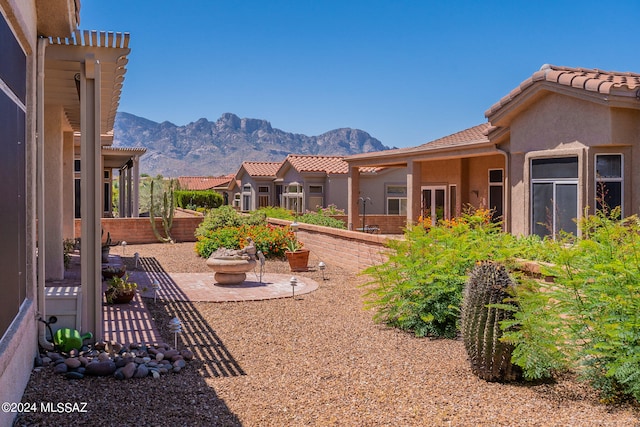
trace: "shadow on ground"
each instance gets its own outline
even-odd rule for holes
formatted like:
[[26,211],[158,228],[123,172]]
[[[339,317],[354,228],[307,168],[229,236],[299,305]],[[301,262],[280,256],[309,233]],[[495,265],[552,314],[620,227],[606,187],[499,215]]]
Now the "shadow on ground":
[[[160,288],[160,299],[147,299],[146,305],[153,317],[164,339],[172,346],[175,342],[175,336],[169,336],[167,324],[176,317],[180,320],[182,327],[182,333],[178,334],[178,348],[185,347],[192,351],[197,359],[202,362],[202,374],[206,377],[227,377],[245,375],[244,371],[231,354],[215,331],[205,320],[193,304],[188,299],[155,258],[142,257],[139,261],[139,267],[142,267],[147,274],[151,284],[156,280]],[[127,263],[132,262],[133,258],[125,260]]]

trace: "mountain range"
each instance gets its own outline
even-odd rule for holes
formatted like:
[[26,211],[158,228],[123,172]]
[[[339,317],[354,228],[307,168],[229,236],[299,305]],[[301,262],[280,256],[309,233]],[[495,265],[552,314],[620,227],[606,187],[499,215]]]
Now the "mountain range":
[[183,126],[178,126],[167,121],[159,123],[124,112],[118,112],[116,118],[114,128],[114,147],[129,147],[146,148],[146,154],[141,157],[141,172],[154,176],[159,174],[166,177],[189,176],[218,176],[237,172],[243,161],[282,161],[288,154],[333,155],[347,156],[353,154],[385,150],[390,148],[360,129],[343,128],[332,130],[317,136],[309,136],[287,132],[273,127],[267,120],[248,118],[241,118],[232,113],[224,113],[215,123],[203,118]]

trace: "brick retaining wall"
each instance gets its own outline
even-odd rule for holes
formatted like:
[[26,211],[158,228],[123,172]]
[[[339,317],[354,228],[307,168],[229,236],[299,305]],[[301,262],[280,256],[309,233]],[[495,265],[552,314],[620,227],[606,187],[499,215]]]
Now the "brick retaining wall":
[[[149,217],[141,217],[139,218],[102,218],[101,221],[105,237],[108,231],[113,242],[125,241],[131,244],[158,243],[159,241],[154,235]],[[171,230],[171,235],[176,242],[195,242],[196,240],[194,233],[196,229],[203,220],[203,216],[192,216],[190,217],[175,217],[173,221],[173,226]],[[81,219],[75,219],[75,236],[81,236]],[[161,218],[155,218],[157,230],[164,236],[164,231]]]

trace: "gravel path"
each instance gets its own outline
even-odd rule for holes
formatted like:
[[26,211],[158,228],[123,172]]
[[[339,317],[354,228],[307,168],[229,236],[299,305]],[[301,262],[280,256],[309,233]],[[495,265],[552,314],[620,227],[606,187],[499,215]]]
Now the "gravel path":
[[[327,266],[325,281],[320,272],[299,273],[320,282],[319,290],[297,298],[237,303],[147,303],[165,340],[173,342],[165,324],[176,314],[193,333],[183,339],[198,358],[178,374],[166,375],[157,380],[150,378],[122,381],[111,378],[91,378],[69,381],[48,371],[33,374],[22,402],[87,402],[87,413],[41,413],[20,415],[17,425],[58,426],[62,425],[213,426],[301,426],[305,425],[368,426],[636,426],[640,424],[640,410],[637,405],[604,406],[591,389],[568,376],[551,383],[505,385],[485,382],[471,374],[461,341],[421,339],[371,322],[372,313],[363,309],[363,277]],[[156,257],[167,272],[208,272],[203,260],[195,255],[192,242],[172,245],[129,245],[127,255],[137,252],[144,257]],[[275,273],[289,273],[287,263],[268,260],[265,271]]]

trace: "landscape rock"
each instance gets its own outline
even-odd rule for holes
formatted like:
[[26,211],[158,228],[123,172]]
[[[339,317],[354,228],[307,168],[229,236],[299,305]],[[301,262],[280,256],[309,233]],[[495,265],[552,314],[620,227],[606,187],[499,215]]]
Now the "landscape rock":
[[72,357],[71,358],[67,358],[64,362],[70,369],[75,369],[80,367],[81,366],[81,362],[78,358]]
[[122,368],[122,372],[124,376],[125,380],[126,379],[132,378],[135,372],[137,366],[135,362],[129,362]]
[[106,376],[111,375],[117,370],[116,366],[114,362],[110,360],[104,361],[94,361],[86,365],[85,375]]
[[68,370],[68,366],[64,363],[60,363],[56,365],[55,365],[53,369],[54,372],[59,374],[66,373]]
[[143,378],[149,375],[149,369],[146,365],[142,364],[140,366],[139,364],[134,374],[134,378]]

